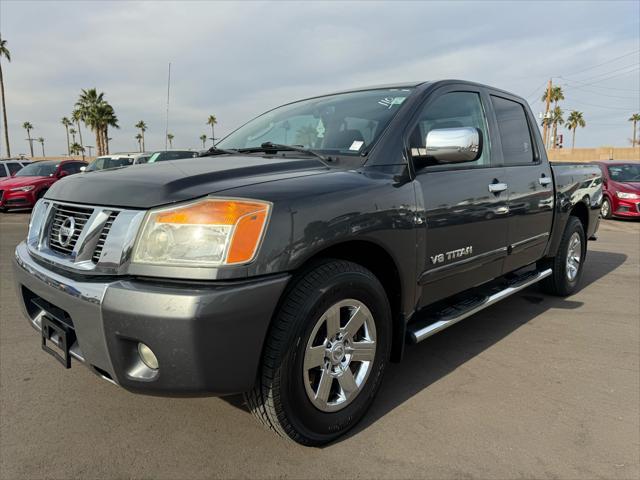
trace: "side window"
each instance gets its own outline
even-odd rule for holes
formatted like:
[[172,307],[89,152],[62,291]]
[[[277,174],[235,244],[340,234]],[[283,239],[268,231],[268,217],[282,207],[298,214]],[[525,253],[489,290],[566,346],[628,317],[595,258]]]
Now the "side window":
[[69,175],[74,174],[79,172],[81,170],[79,170],[82,165],[83,164],[77,163],[66,163],[61,166],[61,170],[67,172]]
[[18,162],[8,162],[6,165],[9,171],[9,175],[13,175],[19,171],[22,167]]
[[5,177],[8,175],[7,173],[4,165],[0,163],[0,178]]
[[451,92],[443,95],[424,107],[417,124],[410,137],[410,144],[412,155],[416,156],[425,151],[426,136],[431,130],[466,127],[474,127],[480,130],[482,138],[482,152],[480,157],[474,162],[448,164],[446,168],[465,168],[486,166],[490,165],[490,155],[488,149],[488,128],[479,93],[473,92]]
[[534,162],[534,158],[531,137],[529,127],[523,106],[516,102],[495,96],[491,96],[492,102],[496,116],[502,147],[504,161],[505,165],[526,164]]

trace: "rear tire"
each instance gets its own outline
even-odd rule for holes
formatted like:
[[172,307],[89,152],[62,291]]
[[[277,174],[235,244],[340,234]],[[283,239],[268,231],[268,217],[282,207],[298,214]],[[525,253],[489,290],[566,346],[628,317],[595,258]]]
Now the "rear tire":
[[280,436],[305,445],[323,445],[341,436],[358,422],[370,406],[379,387],[390,355],[391,339],[391,311],[385,290],[373,273],[357,264],[341,260],[328,260],[314,266],[296,279],[285,296],[271,326],[265,345],[259,377],[253,389],[245,394],[245,399],[255,417],[265,426]]
[[539,263],[539,267],[544,268],[552,268],[553,271],[551,275],[540,282],[540,286],[545,293],[558,296],[568,296],[575,292],[582,276],[584,262],[586,255],[586,240],[583,225],[577,217],[570,216],[564,231],[556,256],[545,261]]

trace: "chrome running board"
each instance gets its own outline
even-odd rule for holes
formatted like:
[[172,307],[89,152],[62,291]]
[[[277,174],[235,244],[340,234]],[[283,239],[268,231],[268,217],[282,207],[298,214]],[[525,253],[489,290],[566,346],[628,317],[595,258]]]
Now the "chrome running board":
[[[512,281],[507,287],[497,291],[495,290],[488,295],[481,298],[462,309],[458,308],[454,305],[446,308],[445,311],[438,315],[430,316],[423,320],[417,321],[415,325],[409,324],[407,327],[409,337],[413,343],[417,343],[426,339],[438,332],[524,289],[536,283],[552,274],[552,269],[547,269],[539,272],[532,272]],[[458,313],[451,314],[452,310]]]

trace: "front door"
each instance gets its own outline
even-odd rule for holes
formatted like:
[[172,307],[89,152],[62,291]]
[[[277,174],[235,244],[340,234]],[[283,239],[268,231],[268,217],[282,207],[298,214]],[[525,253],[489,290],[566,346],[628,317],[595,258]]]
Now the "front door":
[[[418,194],[424,203],[425,264],[418,267],[419,277],[418,282],[422,288],[420,306],[425,306],[433,302],[500,276],[507,248],[507,193],[504,187],[505,171],[502,166],[493,164],[491,152],[492,137],[486,117],[483,102],[487,98],[481,91],[465,86],[462,91],[451,87],[430,97],[420,113],[409,140],[415,168]],[[435,128],[475,127],[480,130],[482,151],[477,161],[452,164],[430,164],[417,158],[424,149],[426,134]]]

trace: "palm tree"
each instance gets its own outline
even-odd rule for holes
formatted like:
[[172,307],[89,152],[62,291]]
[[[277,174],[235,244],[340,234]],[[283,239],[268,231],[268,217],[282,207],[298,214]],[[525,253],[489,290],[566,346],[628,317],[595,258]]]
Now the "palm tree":
[[202,148],[204,149],[205,147],[205,143],[207,138],[206,134],[202,134],[199,138],[201,140],[202,144]]
[[137,133],[139,134],[136,134],[135,139],[137,140],[138,144],[139,151],[142,152],[143,150],[142,142],[143,138],[143,136],[141,133]]
[[557,144],[558,125],[562,125],[564,122],[562,109],[557,106],[551,111],[551,117],[550,121],[553,126],[553,132],[552,136],[553,142],[550,148],[556,148]]
[[103,136],[101,128],[97,123],[96,118],[96,108],[104,102],[104,93],[98,93],[95,87],[91,89],[82,89],[78,100],[75,105],[79,117],[94,133],[96,137],[96,144],[98,151],[98,156],[104,154]]
[[38,137],[37,140],[40,144],[41,143],[42,151],[42,155],[43,157],[47,156],[45,154],[44,145],[45,139],[42,137]]
[[547,89],[543,94],[541,100],[545,103],[549,95],[549,101],[554,104],[554,108],[558,106],[558,102],[565,99],[561,86],[555,86],[557,87],[552,87],[550,93]]
[[147,127],[146,123],[142,120],[139,121],[139,122],[135,124],[135,128],[139,129],[141,134],[141,151],[145,151],[144,131],[145,132],[147,128]]
[[215,115],[211,115],[208,117],[207,124],[211,126],[212,132],[212,138],[211,136],[212,141],[212,145],[215,145],[215,138],[214,131],[214,127],[217,123],[217,119],[216,119]]
[[635,148],[636,143],[637,125],[639,121],[640,123],[640,113],[634,113],[636,114],[632,114],[628,121],[632,122],[633,126],[632,144],[632,148]]
[[105,101],[95,107],[93,114],[93,118],[99,131],[100,131],[102,136],[103,154],[109,154],[109,142],[108,131],[109,127],[120,128],[118,124],[118,119],[112,106]]
[[74,124],[66,117],[61,118],[61,123],[65,128],[66,132],[66,136],[68,151],[68,155],[70,156],[70,152],[69,131],[69,127]]
[[79,144],[74,142],[70,147],[70,150],[72,154],[76,155],[82,152],[84,157],[84,147],[83,147]]
[[33,125],[29,122],[28,121],[23,123],[23,127],[27,132],[28,137],[28,141],[30,149],[31,157],[33,157],[33,145],[32,141],[33,141],[30,135],[30,131],[33,129]]
[[[549,102],[553,102],[553,108],[556,109],[558,108],[558,102],[565,99],[561,86],[557,86],[545,91],[542,96],[541,101],[546,102],[549,97]],[[543,127],[546,123],[548,127],[553,124],[553,112],[549,112],[552,118],[547,118],[543,119]],[[550,143],[550,139],[544,139],[549,143]],[[555,142],[555,134],[554,136],[554,144]],[[551,146],[554,148],[554,145]]]
[[578,126],[582,128],[586,126],[586,123],[583,117],[583,112],[573,110],[575,111],[570,112],[569,116],[565,125],[570,131],[573,130],[572,139],[572,150],[575,145],[575,133]]
[[168,133],[167,136],[167,140],[168,138],[170,148],[172,148],[173,147],[172,142],[174,138],[174,135],[172,133]]
[[[84,145],[83,144],[82,135],[81,133],[80,122],[82,120],[81,116],[81,112],[77,109],[74,109],[71,116],[72,120],[76,122],[77,128],[77,133],[79,134],[80,146]],[[82,150],[82,157],[84,161],[84,147]]]
[[72,136],[72,143],[76,143],[76,139],[75,136],[77,132],[74,128],[70,128],[72,129],[69,129],[69,132]]
[[[11,157],[10,150],[8,131],[7,114],[6,110],[5,95],[3,75],[2,71],[1,62],[0,63],[0,88],[2,104],[3,114],[3,119],[5,130],[5,140],[7,152],[7,157]],[[10,52],[7,47],[7,41],[2,39],[0,35],[0,58],[5,57],[9,63],[11,60]]]

